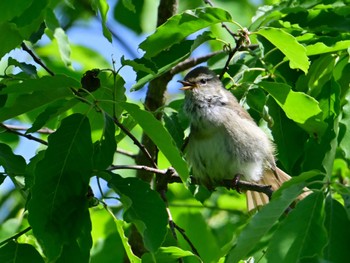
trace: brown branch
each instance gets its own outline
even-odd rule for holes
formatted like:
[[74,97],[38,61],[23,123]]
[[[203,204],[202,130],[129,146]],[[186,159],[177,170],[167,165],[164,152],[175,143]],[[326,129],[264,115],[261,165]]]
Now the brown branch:
[[48,68],[36,54],[34,54],[34,52],[30,49],[29,48],[23,41],[21,45],[21,46],[23,50],[27,52],[33,59],[36,63],[43,67],[51,76],[54,76],[55,74],[53,71]]
[[48,145],[49,144],[45,141],[39,138],[33,136],[29,134],[25,134],[18,131],[14,129],[9,128],[8,126],[2,123],[0,123],[0,127],[4,128],[7,131],[26,138],[30,140],[32,140],[40,143],[44,145]]
[[[157,174],[162,175],[157,182],[157,186],[161,188],[166,189],[166,184],[177,183],[182,183],[181,179],[177,173],[174,168],[170,167],[167,169],[157,169],[149,167],[142,165],[113,165],[107,170],[125,169],[142,170],[148,172]],[[240,180],[233,183],[233,180],[226,179],[216,184],[216,186],[220,186],[225,187],[228,189],[247,191],[247,190],[254,191],[266,194],[270,198],[272,197],[273,191],[269,185],[263,185],[252,182],[249,182]],[[191,184],[198,185],[201,183],[193,177],[190,177]]]
[[170,74],[173,76],[178,73],[191,68],[199,64],[207,61],[211,58],[219,54],[226,53],[226,51],[222,50],[214,52],[213,52],[200,57],[194,58],[189,58],[179,63],[170,70]]

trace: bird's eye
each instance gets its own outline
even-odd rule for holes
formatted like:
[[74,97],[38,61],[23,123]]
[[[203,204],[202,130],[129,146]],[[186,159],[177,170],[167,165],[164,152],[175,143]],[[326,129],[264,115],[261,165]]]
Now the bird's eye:
[[200,80],[201,85],[202,84],[206,84],[207,83],[207,79],[203,79],[205,78],[201,79]]

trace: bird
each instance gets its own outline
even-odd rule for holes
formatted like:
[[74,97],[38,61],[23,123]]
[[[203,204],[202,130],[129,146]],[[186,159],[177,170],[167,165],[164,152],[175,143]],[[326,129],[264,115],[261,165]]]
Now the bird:
[[[226,89],[221,81],[214,72],[207,67],[201,66],[189,72],[180,82],[185,93],[183,109],[190,122],[190,132],[185,151],[187,161],[192,169],[193,177],[208,189],[213,189],[220,181],[238,178],[250,182],[271,186],[272,190],[278,189],[284,182],[292,178],[276,166],[275,157],[275,146],[265,132],[258,126],[250,115],[240,104],[234,95]],[[268,195],[254,191],[247,191],[247,202],[248,212],[269,203]]]

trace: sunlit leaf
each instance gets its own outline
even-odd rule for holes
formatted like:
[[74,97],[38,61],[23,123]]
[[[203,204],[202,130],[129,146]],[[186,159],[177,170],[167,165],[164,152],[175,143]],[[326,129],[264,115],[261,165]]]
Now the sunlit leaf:
[[[196,257],[192,252],[183,250],[181,248],[175,247],[162,247],[153,255],[149,253],[143,255],[142,258],[142,262],[145,263],[153,263],[160,262],[175,263],[179,261],[179,259],[182,259],[188,257]],[[203,262],[200,260],[197,256],[197,262]]]
[[307,73],[310,63],[307,56],[305,47],[299,43],[297,41],[293,36],[281,29],[277,28],[262,28],[255,33],[264,37],[270,41],[274,45],[287,57],[290,62],[290,67],[293,69],[300,69],[306,73]]
[[258,85],[269,93],[276,101],[284,111],[289,118],[296,122],[301,124],[305,123],[308,119],[318,115],[321,111],[317,101],[313,98],[306,94],[301,92],[297,92],[293,91],[289,85],[283,83],[279,83],[262,81]]
[[102,26],[103,34],[108,41],[111,42],[112,42],[112,35],[107,26],[107,14],[109,9],[109,5],[106,0],[93,0],[92,2],[92,6],[95,12],[99,12],[102,22]]
[[70,57],[71,51],[69,43],[68,37],[65,32],[62,28],[56,28],[54,32],[54,37],[56,38],[58,45],[60,54],[62,59],[66,66],[70,66],[71,65],[71,61]]

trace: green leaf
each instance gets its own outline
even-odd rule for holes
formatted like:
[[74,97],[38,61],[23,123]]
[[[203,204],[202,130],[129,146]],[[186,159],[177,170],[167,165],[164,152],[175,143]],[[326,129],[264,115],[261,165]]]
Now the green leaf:
[[160,247],[164,240],[167,230],[168,218],[165,205],[158,193],[150,189],[150,185],[136,178],[123,178],[119,175],[113,174],[111,179],[108,185],[119,195],[124,207],[124,219],[129,222],[133,222],[143,237],[145,246],[149,251],[154,252]]
[[345,131],[343,136],[340,142],[339,146],[344,155],[347,160],[350,160],[350,146],[349,148],[350,142],[350,92],[348,91],[344,99],[344,105],[342,109],[343,115],[342,113],[342,118],[340,121],[340,125],[342,125]]
[[325,212],[326,212],[325,222],[325,226],[328,233],[328,241],[327,245],[324,249],[324,258],[329,262],[346,262],[348,259],[348,255],[347,253],[350,242],[350,231],[349,224],[350,226],[350,221],[344,208],[339,202],[329,196],[328,196],[326,200]]
[[8,66],[12,65],[17,67],[21,69],[24,72],[29,75],[37,76],[35,75],[37,74],[36,67],[30,64],[28,64],[23,62],[19,62],[11,57],[9,57],[8,60]]
[[11,176],[24,176],[24,172],[26,168],[26,164],[25,160],[22,156],[18,155],[15,155],[12,150],[8,145],[1,143],[0,144],[0,166],[2,166],[7,174]]
[[14,18],[20,15],[32,4],[33,0],[29,0],[24,2],[21,0],[14,0],[12,1],[0,1],[0,8],[1,12],[0,23],[9,21]]
[[[276,145],[276,152],[278,152],[278,161],[282,164],[285,171],[287,172],[291,172],[295,166],[296,163],[302,155],[304,150],[305,143],[309,138],[309,134],[307,133],[294,122],[287,117],[281,108],[274,99],[270,97],[267,102],[268,107],[270,116],[273,118],[273,125],[271,128],[272,133],[274,142]],[[301,173],[298,169],[297,173]]]
[[283,30],[278,28],[263,28],[255,33],[264,37],[268,40],[280,50],[287,58],[290,62],[290,67],[293,69],[300,69],[306,73],[307,73],[310,63],[307,56],[306,52],[306,48],[297,41],[296,38],[291,35]]
[[31,245],[18,243],[14,241],[9,241],[8,243],[0,248],[0,262],[6,262],[11,263],[9,262],[22,263],[33,262],[40,263],[44,263],[44,261],[39,252]]
[[57,41],[58,46],[62,61],[64,62],[67,67],[71,65],[71,61],[70,57],[71,51],[69,42],[68,37],[65,32],[62,28],[56,28],[54,31],[54,36]]
[[63,100],[58,100],[51,103],[47,106],[47,108],[36,117],[32,125],[26,132],[27,134],[29,133],[33,133],[37,131],[43,127],[52,117],[56,116],[67,102],[67,100],[61,99]]
[[[107,263],[122,262],[125,256],[124,249],[120,235],[118,232],[116,224],[114,215],[112,215],[105,209],[99,206],[92,209],[90,209],[92,225],[93,225],[92,231],[93,243],[93,247],[91,251],[91,263],[101,263],[99,262]],[[125,237],[124,232],[122,232],[122,237]],[[130,245],[129,250],[131,251]]]
[[117,145],[116,146],[115,133],[115,127],[112,118],[105,114],[104,115],[104,127],[102,137],[99,141],[95,142],[94,147],[94,156],[93,154],[94,168],[96,169],[103,170],[105,169],[112,164]]
[[268,92],[276,101],[290,119],[298,123],[303,124],[309,119],[318,115],[321,111],[317,101],[313,98],[302,92],[297,92],[293,91],[289,85],[283,83],[279,83],[262,81],[258,85]]
[[91,136],[90,126],[87,118],[79,114],[74,114],[62,120],[62,123],[55,133],[51,134],[48,139],[48,147],[43,158],[36,164],[34,184],[31,193],[32,195],[28,205],[29,216],[28,219],[35,236],[40,243],[46,256],[51,261],[59,260],[60,256],[64,258],[70,253],[72,258],[81,257],[81,262],[87,262],[91,245],[91,224],[88,209],[88,199],[86,195],[88,191],[89,180],[92,172],[92,160],[93,150]]
[[0,49],[0,57],[2,57],[7,53],[13,49],[14,49],[20,45],[24,39],[21,35],[18,29],[15,25],[11,23],[6,22],[1,24],[0,25],[0,31],[2,35],[7,37],[3,37],[1,42]]
[[348,50],[350,46],[350,40],[342,40],[344,41],[339,41],[334,43],[333,45],[329,46],[321,42],[317,42],[316,44],[306,46],[306,54],[309,56],[322,54],[327,53],[332,53],[343,50]]
[[[168,49],[157,54],[151,61],[143,57],[144,58],[134,60],[137,64],[132,65],[136,73],[137,71],[137,83],[132,86],[132,91],[137,90],[142,87],[148,82],[160,76],[171,69],[180,62],[189,57],[194,50],[199,46],[205,42],[211,40],[215,39],[211,32],[204,31],[201,35],[197,36],[195,40],[186,40],[180,43],[176,44],[172,46]],[[147,67],[147,70],[143,70],[144,67]]]
[[197,257],[197,262],[203,262],[198,257],[191,252],[189,251],[182,250],[181,248],[175,247],[161,247],[154,255],[147,253],[142,256],[142,263],[152,263],[161,262],[174,263],[179,262],[179,259],[182,259],[186,257]]
[[171,136],[160,122],[150,113],[144,110],[141,110],[137,105],[129,103],[124,102],[120,104],[134,119],[142,128],[145,132],[157,146],[164,155],[172,165],[178,173],[183,181],[185,183],[189,175],[188,169],[187,165],[185,161],[182,157],[179,150],[175,145],[173,140]]
[[257,213],[242,231],[238,237],[236,246],[231,250],[227,256],[227,262],[238,262],[243,259],[246,258],[259,242],[277,222],[277,221],[290,205],[297,197],[301,193],[304,186],[304,182],[297,184],[295,184],[281,192],[279,197],[272,200]]
[[324,196],[322,192],[318,192],[311,194],[297,204],[295,208],[290,212],[286,218],[281,224],[274,234],[268,246],[266,257],[269,262],[299,262],[302,258],[311,257],[317,255],[320,257],[323,249],[327,242],[327,237],[324,225]]
[[103,34],[106,39],[110,42],[112,43],[112,35],[107,26],[107,15],[109,8],[109,6],[106,0],[93,0],[92,3],[92,8],[93,8],[95,12],[99,12],[102,20],[102,24]]
[[138,46],[146,52],[145,57],[148,58],[152,57],[176,44],[184,40],[188,36],[202,29],[221,22],[231,22],[232,20],[231,15],[226,11],[222,9],[218,8],[208,7],[203,8],[199,8],[194,10],[188,10],[180,14],[174,15],[158,28],[155,33],[146,38],[142,43]]
[[20,83],[8,86],[0,91],[0,94],[11,94],[17,95],[18,92],[20,95],[5,105],[0,112],[0,122],[17,116],[57,100],[60,99],[73,96],[71,88],[76,87],[74,88],[80,87],[80,83],[74,79],[63,75],[57,75],[53,76],[45,76],[39,79],[29,79]]
[[[194,246],[197,250],[201,257],[202,262],[218,262],[218,260],[222,255],[222,249],[219,245],[217,241],[217,237],[210,227],[208,227],[208,223],[202,213],[196,209],[192,211],[190,207],[186,212],[180,212],[175,219],[175,222],[180,226],[186,229],[186,235],[191,241]],[[180,247],[188,247],[187,241],[179,237]],[[191,258],[189,258],[190,262],[196,262],[198,261]],[[207,242],[203,242],[204,239]]]
[[122,241],[128,260],[133,263],[138,263],[142,261],[135,255],[134,254],[129,243],[124,231],[123,224],[124,226],[124,221],[120,220],[119,220],[115,218],[114,220],[117,227],[117,230]]

